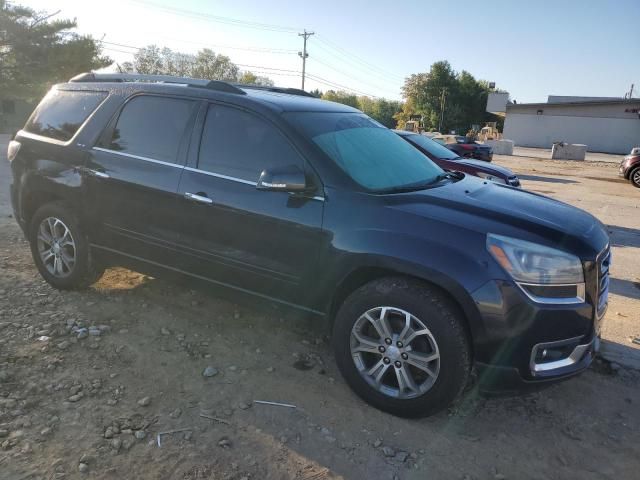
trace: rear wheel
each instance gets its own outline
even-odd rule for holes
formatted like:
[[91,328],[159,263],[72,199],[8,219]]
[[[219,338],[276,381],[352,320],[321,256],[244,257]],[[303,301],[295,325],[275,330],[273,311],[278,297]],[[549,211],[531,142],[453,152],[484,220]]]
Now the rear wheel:
[[96,282],[102,275],[104,269],[95,264],[91,254],[87,237],[80,227],[77,218],[70,208],[60,201],[44,205],[37,210],[32,218],[29,230],[29,237],[32,254],[35,263],[39,271],[45,280],[54,287],[60,289],[76,289],[85,288]]
[[466,385],[470,369],[470,351],[467,336],[458,311],[444,295],[422,283],[400,277],[373,280],[350,295],[339,310],[334,327],[333,340],[336,358],[341,372],[352,389],[367,402],[379,409],[399,416],[410,417],[429,415],[444,409],[460,395]]
[[640,188],[640,167],[638,167],[631,171],[631,172],[629,176],[629,179],[632,184],[633,185],[638,188]]

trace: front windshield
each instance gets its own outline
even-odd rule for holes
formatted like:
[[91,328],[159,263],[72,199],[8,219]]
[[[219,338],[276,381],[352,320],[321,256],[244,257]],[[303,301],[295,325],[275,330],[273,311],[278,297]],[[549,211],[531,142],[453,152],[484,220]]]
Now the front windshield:
[[403,137],[413,144],[417,145],[430,154],[439,159],[452,160],[460,157],[459,155],[439,143],[428,138],[426,136],[414,134],[415,135],[408,135]]
[[380,192],[423,186],[437,181],[443,171],[423,154],[400,138],[395,133],[363,114],[355,113],[295,112],[286,114],[291,123],[323,150],[335,163],[357,183],[368,190]]

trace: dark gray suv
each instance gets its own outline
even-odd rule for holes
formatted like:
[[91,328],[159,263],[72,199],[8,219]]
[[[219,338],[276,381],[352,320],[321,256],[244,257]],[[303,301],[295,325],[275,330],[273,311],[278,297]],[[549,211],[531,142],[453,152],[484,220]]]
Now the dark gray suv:
[[30,242],[35,264],[45,279],[57,289],[88,287],[109,265],[122,265],[159,276],[164,273],[195,278],[215,288],[280,303],[325,322],[330,327],[337,364],[352,389],[370,404],[397,415],[414,416],[438,412],[460,396],[474,367],[484,386],[505,389],[566,378],[588,367],[596,349],[608,293],[609,239],[602,223],[581,210],[536,194],[457,173],[446,173],[402,138],[353,108],[313,98],[303,91],[171,77],[84,74],[51,89],[8,148],[13,176],[11,191],[16,218]]

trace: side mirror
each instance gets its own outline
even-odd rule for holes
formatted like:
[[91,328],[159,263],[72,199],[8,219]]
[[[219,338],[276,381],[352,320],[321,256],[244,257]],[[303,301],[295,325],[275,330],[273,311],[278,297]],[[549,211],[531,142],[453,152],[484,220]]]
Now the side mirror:
[[264,170],[261,174],[256,187],[259,190],[271,191],[298,192],[304,192],[309,190],[304,172],[297,165],[293,165],[271,170]]

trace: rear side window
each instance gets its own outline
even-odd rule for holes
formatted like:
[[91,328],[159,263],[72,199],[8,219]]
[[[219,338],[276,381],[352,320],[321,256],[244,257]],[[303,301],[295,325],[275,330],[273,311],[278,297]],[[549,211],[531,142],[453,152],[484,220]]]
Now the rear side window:
[[102,101],[107,96],[106,92],[67,91],[59,90],[52,90],[43,99],[27,122],[25,130],[31,133],[63,141],[68,141],[73,137],[83,123]]
[[293,165],[303,168],[303,160],[283,135],[273,125],[262,119],[244,111],[228,107],[213,105],[208,110],[200,147],[198,168],[203,170],[249,181],[256,182],[263,170]]
[[172,163],[176,163],[180,146],[193,113],[196,102],[182,99],[152,96],[137,96],[126,103],[120,114],[110,139],[100,145],[108,149]]

